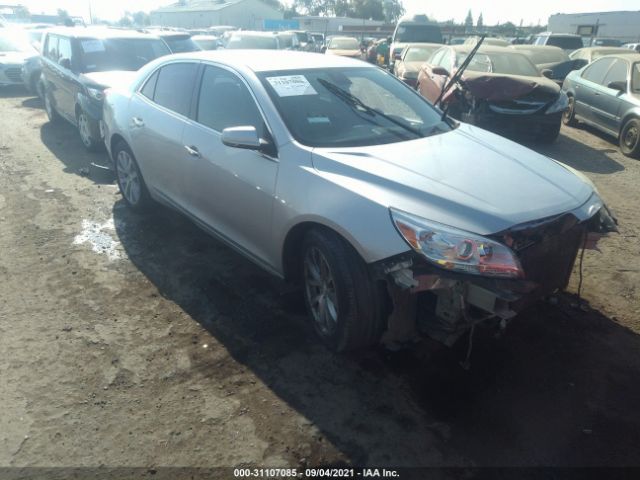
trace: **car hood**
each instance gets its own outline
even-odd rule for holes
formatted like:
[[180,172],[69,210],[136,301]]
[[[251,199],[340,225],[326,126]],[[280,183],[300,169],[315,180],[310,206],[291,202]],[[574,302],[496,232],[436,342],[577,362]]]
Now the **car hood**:
[[37,53],[33,52],[0,52],[0,64],[14,64],[21,65],[28,59],[32,57],[37,56]]
[[545,77],[539,77],[495,74],[469,71],[465,71],[463,75],[464,84],[466,88],[475,98],[490,101],[497,101],[508,100],[525,96],[532,94],[538,96],[544,96],[548,95],[550,99],[554,98],[559,94],[560,88],[557,83],[552,80]]
[[367,147],[328,149],[314,149],[313,162],[318,174],[337,184],[386,207],[393,207],[436,222],[484,235],[500,232],[515,225],[549,217],[576,209],[585,203],[594,192],[592,186],[571,172],[562,164],[509,140],[473,126],[461,124],[456,130],[422,139],[398,143]]
[[97,72],[85,73],[81,75],[84,79],[90,80],[90,82],[105,88],[125,85],[135,78],[138,72],[132,71],[106,71],[102,72]]

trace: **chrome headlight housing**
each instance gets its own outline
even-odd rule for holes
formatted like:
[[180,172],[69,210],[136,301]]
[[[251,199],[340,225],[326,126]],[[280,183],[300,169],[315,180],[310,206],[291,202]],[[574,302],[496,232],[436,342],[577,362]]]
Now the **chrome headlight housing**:
[[565,92],[561,90],[558,97],[547,109],[545,113],[550,114],[565,111],[568,107],[568,97]]
[[443,269],[455,272],[482,276],[508,278],[516,279],[524,277],[524,272],[516,255],[510,248],[498,242],[485,237],[421,218],[395,209],[390,207],[391,219],[400,234],[413,250],[423,256],[429,262]]

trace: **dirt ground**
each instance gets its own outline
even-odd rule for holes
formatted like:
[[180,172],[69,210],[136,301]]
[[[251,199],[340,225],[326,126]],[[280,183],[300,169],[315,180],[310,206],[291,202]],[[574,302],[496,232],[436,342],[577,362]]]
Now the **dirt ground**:
[[573,273],[570,292],[536,306],[515,320],[500,339],[483,330],[476,338],[469,372],[459,367],[463,349],[447,349],[427,340],[408,351],[393,353],[375,350],[349,355],[333,355],[315,342],[298,294],[164,207],[146,217],[129,212],[110,177],[95,170],[82,174],[89,161],[105,162],[105,153],[85,154],[73,126],[48,123],[39,101],[18,90],[4,90],[0,98],[0,467],[61,466],[211,467],[222,466],[298,467],[311,465],[410,466],[640,466],[640,212],[640,162],[621,156],[614,141],[587,129],[564,129],[556,144],[537,149],[580,170],[592,179],[620,221],[620,233],[601,242],[601,252],[586,252],[582,293],[589,307],[574,308],[578,274]]

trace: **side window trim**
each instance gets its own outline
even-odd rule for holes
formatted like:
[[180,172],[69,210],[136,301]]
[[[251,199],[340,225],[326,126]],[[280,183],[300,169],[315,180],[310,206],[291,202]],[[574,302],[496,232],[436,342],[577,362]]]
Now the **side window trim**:
[[[155,107],[174,115],[176,115],[187,120],[192,120],[193,112],[193,102],[194,96],[198,90],[197,88],[202,69],[202,62],[198,61],[175,60],[158,66],[147,76],[146,80],[137,87],[135,91],[135,95],[142,100],[149,103]],[[155,97],[157,83],[160,75],[160,71],[163,67],[179,63],[189,63],[197,65],[197,69],[194,82],[191,99],[189,101],[189,111],[184,114],[170,109],[156,102]],[[140,92],[144,87],[149,79],[156,74],[157,72],[154,88],[154,99],[150,99]]]
[[[195,107],[192,111],[192,115],[191,119],[194,123],[203,128],[221,135],[222,133],[212,128],[202,124],[197,121],[197,106],[199,101],[201,88],[205,70],[207,66],[210,66],[222,69],[227,71],[239,79],[250,93],[252,99],[262,118],[265,128],[265,132],[268,136],[268,139],[274,143],[274,146],[277,150],[277,146],[272,131],[273,131],[267,120],[266,116],[252,89],[242,75],[230,67],[213,62],[202,62],[202,66],[196,82],[197,88],[193,90],[195,91],[194,100]],[[275,157],[261,153],[271,159],[277,158],[277,154]]]

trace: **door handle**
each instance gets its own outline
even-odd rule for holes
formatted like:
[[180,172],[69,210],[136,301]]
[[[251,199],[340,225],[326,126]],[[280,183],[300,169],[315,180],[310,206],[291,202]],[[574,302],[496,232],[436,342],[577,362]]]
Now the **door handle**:
[[141,118],[137,117],[132,117],[132,125],[135,127],[142,127],[144,126],[144,122]]
[[186,151],[190,154],[188,155],[199,158],[201,157],[201,155],[197,147],[193,146],[185,146]]

